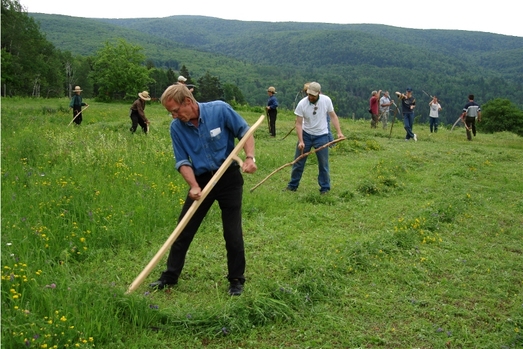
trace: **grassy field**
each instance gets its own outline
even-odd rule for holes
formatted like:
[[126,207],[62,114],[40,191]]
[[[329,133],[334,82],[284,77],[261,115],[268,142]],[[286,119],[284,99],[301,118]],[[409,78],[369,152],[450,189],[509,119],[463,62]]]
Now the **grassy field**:
[[[146,106],[146,114],[152,122],[150,135],[129,133],[128,104],[103,104],[90,101],[81,126],[69,126],[68,100],[3,99],[1,108],[2,163],[1,174],[2,348],[11,348],[309,348],[518,348],[523,347],[523,139],[510,133],[480,134],[468,143],[464,129],[441,128],[437,134],[429,134],[428,125],[414,125],[419,142],[405,142],[401,122],[396,122],[390,139],[388,130],[370,130],[370,121],[341,120],[346,139],[330,150],[332,189],[328,195],[319,196],[315,155],[310,157],[298,192],[283,192],[290,177],[290,166],[276,173],[254,191],[249,190],[277,168],[293,160],[296,135],[281,139],[293,126],[293,113],[280,111],[276,138],[269,138],[266,122],[256,132],[257,173],[245,176],[244,227],[247,257],[246,285],[242,297],[227,296],[226,261],[218,207],[212,209],[192,244],[179,284],[168,291],[151,291],[146,285],[156,279],[165,266],[165,257],[135,293],[124,294],[132,281],[139,275],[174,229],[188,187],[175,169],[168,127],[171,119],[159,104]],[[263,111],[239,111],[252,125]]]

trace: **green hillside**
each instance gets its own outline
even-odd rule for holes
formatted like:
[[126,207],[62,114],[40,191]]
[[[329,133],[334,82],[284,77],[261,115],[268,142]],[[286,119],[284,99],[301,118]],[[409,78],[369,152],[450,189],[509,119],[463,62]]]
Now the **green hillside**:
[[367,116],[367,105],[372,90],[403,91],[407,86],[411,86],[418,101],[418,120],[425,121],[428,115],[429,94],[439,96],[443,107],[442,119],[448,123],[453,122],[461,110],[469,93],[475,93],[480,104],[495,98],[507,98],[521,106],[519,95],[523,82],[523,38],[478,32],[439,30],[415,30],[382,25],[352,24],[246,22],[197,16],[178,16],[150,19],[92,19],[40,14],[31,14],[40,24],[42,30],[59,49],[81,55],[91,55],[107,41],[122,38],[144,48],[145,55],[157,66],[177,70],[184,64],[196,80],[208,71],[225,83],[238,85],[250,105],[262,105],[266,103],[266,88],[270,85],[276,86],[280,106],[293,109],[297,93],[305,81],[317,80],[322,84],[324,92],[332,97],[339,116],[362,118]]

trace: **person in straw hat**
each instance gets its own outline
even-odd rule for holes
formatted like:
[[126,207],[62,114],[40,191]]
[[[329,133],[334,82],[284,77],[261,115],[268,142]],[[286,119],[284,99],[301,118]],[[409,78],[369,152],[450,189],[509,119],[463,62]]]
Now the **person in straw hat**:
[[269,87],[267,91],[269,97],[266,108],[267,112],[267,115],[269,119],[269,131],[271,135],[271,137],[275,137],[276,135],[276,124],[277,112],[278,102],[276,97],[275,96],[276,92],[275,87]]
[[148,91],[144,91],[137,94],[139,98],[135,100],[130,109],[130,116],[132,123],[130,130],[134,134],[139,124],[143,131],[146,135],[148,132],[148,126],[150,122],[146,117],[144,112],[145,108],[145,102],[151,100]]
[[69,107],[72,108],[73,112],[73,120],[76,125],[80,125],[83,119],[82,118],[82,106],[87,106],[89,105],[82,101],[82,97],[81,94],[82,90],[79,86],[75,86],[74,91],[73,89],[74,94],[70,102]]

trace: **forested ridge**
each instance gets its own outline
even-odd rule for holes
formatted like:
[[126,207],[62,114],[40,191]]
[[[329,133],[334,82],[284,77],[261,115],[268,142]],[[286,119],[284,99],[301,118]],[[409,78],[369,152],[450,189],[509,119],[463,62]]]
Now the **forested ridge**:
[[314,80],[320,82],[325,93],[331,96],[340,115],[346,117],[366,117],[368,101],[372,90],[402,91],[408,86],[412,87],[419,106],[417,112],[422,120],[428,116],[428,94],[439,96],[443,108],[442,117],[449,122],[455,120],[470,93],[474,93],[478,102],[483,103],[496,98],[507,98],[521,107],[523,103],[520,95],[523,79],[523,38],[488,33],[448,30],[421,30],[400,28],[382,25],[352,24],[246,22],[197,16],[176,16],[152,19],[93,19],[41,14],[30,14],[38,23],[48,39],[61,50],[84,56],[93,54],[108,41],[123,38],[133,44],[143,47],[146,58],[157,68],[170,68],[178,72],[184,64],[194,78],[202,76],[208,71],[222,82],[237,85],[250,105],[265,105],[267,96],[265,90],[270,85],[275,86],[281,106],[292,108],[303,82]]

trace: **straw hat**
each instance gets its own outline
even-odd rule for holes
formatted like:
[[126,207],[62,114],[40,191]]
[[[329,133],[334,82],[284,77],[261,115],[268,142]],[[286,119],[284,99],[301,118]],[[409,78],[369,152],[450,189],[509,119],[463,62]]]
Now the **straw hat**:
[[151,96],[150,98],[148,91],[144,91],[140,93],[138,93],[138,95],[139,97],[144,100],[147,101],[151,100]]
[[79,87],[81,86],[75,86],[74,90],[72,91],[75,92],[82,92],[83,90]]
[[272,86],[268,88],[267,92],[270,92],[274,94],[277,93],[275,89],[275,87],[272,87]]

